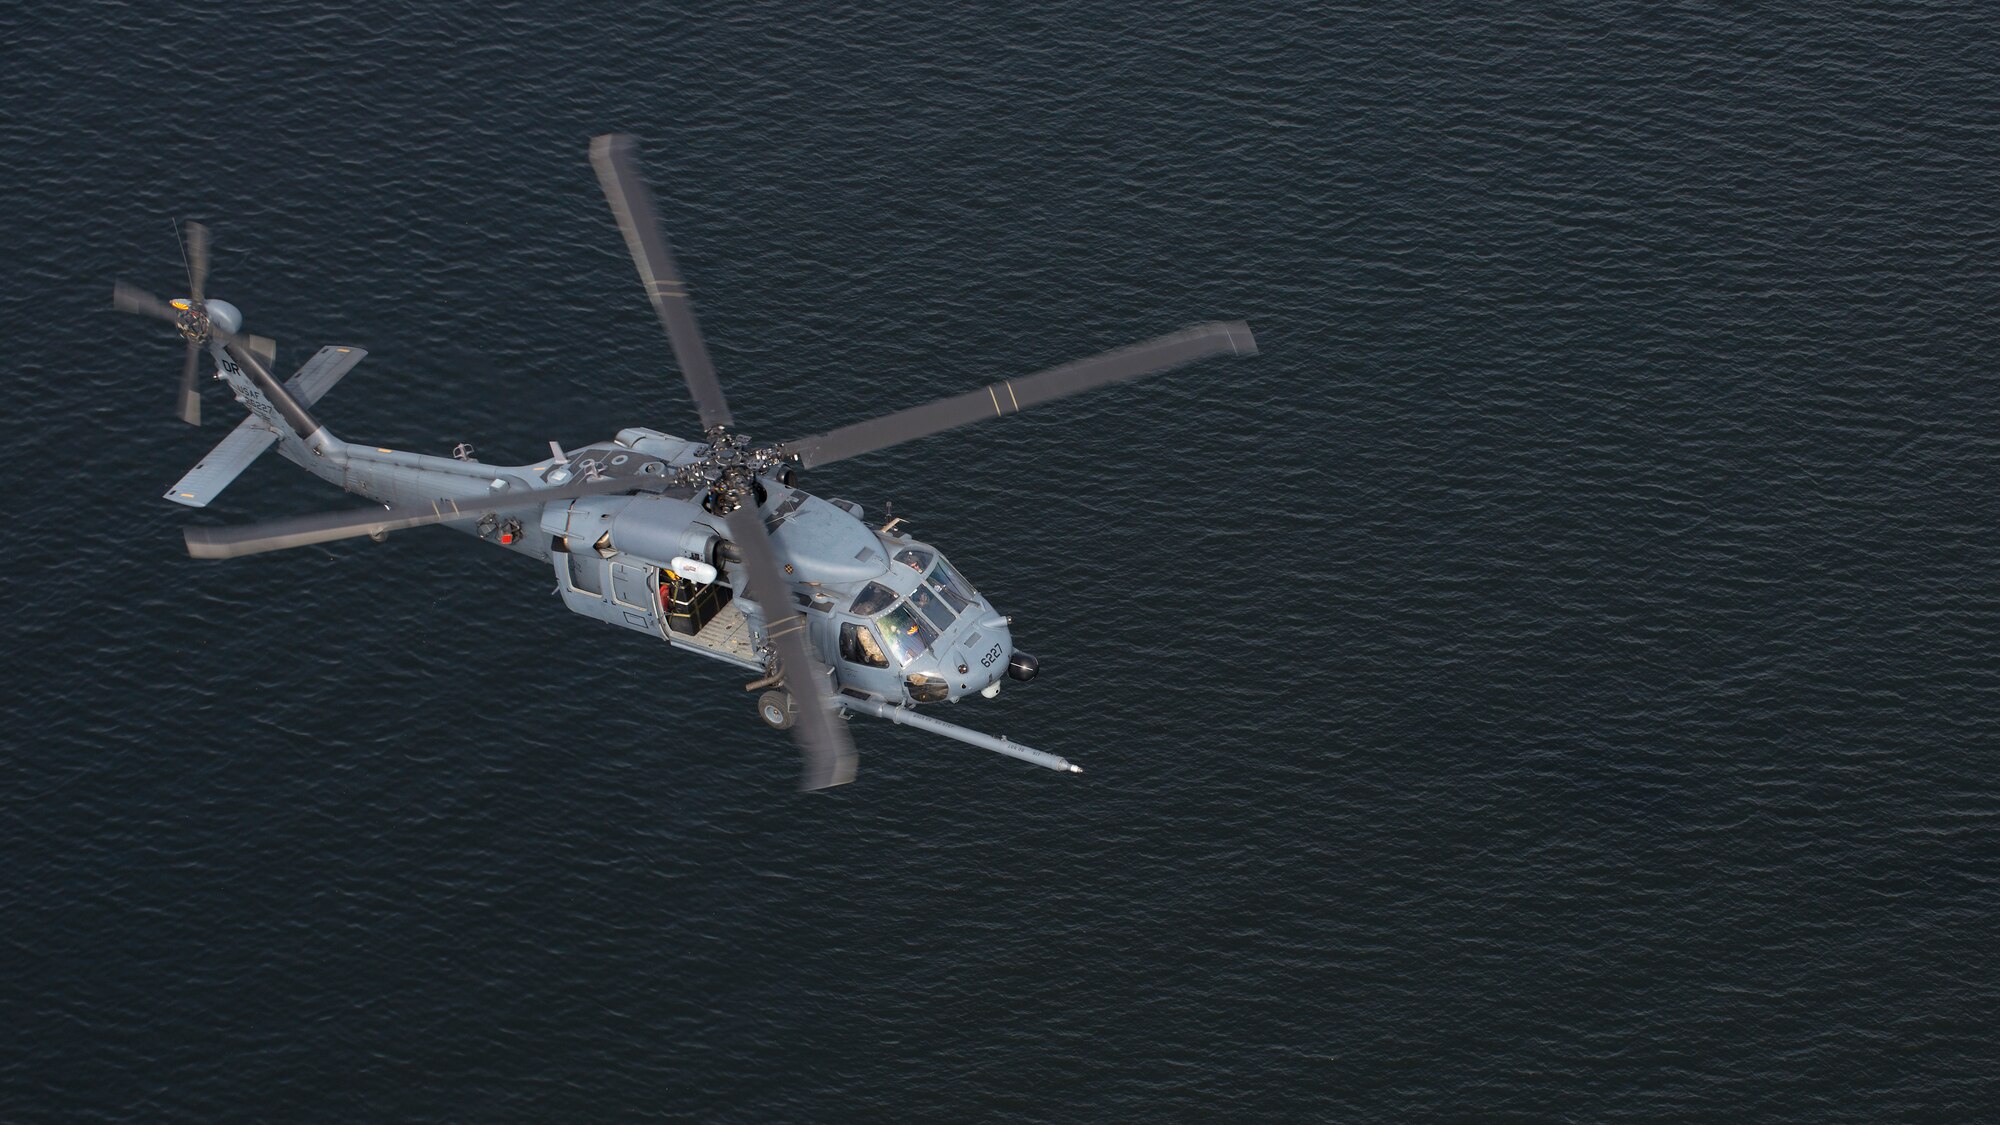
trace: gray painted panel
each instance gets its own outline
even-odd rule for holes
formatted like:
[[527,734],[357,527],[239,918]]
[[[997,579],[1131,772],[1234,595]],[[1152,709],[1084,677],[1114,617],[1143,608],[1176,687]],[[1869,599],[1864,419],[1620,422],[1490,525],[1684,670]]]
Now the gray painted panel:
[[627,606],[639,608],[651,615],[657,600],[653,583],[649,576],[649,569],[621,561],[614,561],[611,565],[613,598]]
[[285,383],[288,392],[307,406],[313,405],[326,393],[354,366],[368,354],[366,350],[358,347],[328,346],[322,348]]
[[568,584],[577,590],[599,598],[604,595],[604,561],[591,550],[573,550],[566,555]]
[[166,492],[165,498],[189,507],[203,507],[216,497],[251,463],[276,441],[278,435],[255,416],[245,418],[178,482]]
[[612,520],[612,543],[622,552],[664,565],[680,554],[709,562],[717,532],[706,521],[711,518],[697,504],[671,497],[634,497]]

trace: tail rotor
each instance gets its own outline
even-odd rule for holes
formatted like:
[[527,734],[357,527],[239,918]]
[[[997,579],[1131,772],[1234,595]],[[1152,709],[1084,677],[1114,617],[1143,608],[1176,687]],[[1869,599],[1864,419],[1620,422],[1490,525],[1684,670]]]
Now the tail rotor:
[[114,286],[113,305],[118,310],[159,319],[173,325],[186,342],[186,357],[179,386],[177,415],[191,425],[200,425],[201,415],[197,381],[202,353],[212,338],[227,344],[234,340],[233,330],[240,322],[240,314],[226,302],[214,302],[214,312],[220,314],[224,323],[217,324],[211,315],[211,303],[204,298],[204,287],[210,263],[210,233],[202,223],[188,222],[182,248],[190,295],[167,302],[144,290],[121,283]]
[[187,341],[186,357],[180,385],[178,415],[185,423],[198,426],[202,418],[196,380],[202,351],[211,329],[202,290],[210,262],[210,236],[205,224],[190,221],[186,226],[184,253],[188,274],[190,298],[177,325]]

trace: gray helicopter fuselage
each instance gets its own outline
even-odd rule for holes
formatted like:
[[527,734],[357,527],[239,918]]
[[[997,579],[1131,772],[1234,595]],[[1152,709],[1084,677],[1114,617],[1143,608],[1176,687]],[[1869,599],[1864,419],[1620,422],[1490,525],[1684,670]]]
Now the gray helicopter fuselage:
[[[771,477],[759,477],[761,513],[814,649],[825,656],[838,690],[903,703],[935,702],[995,690],[1015,653],[1008,624],[931,545],[864,524],[859,505],[822,499]],[[563,500],[446,522],[446,526],[551,566],[564,604],[573,611],[753,671],[768,672],[764,611],[747,597],[748,575],[735,559],[725,521],[691,498],[644,493]],[[289,430],[263,394],[218,348],[219,373],[247,409],[277,430],[279,454],[342,489],[387,506],[450,500],[473,509],[482,498],[518,495],[591,478],[664,478],[699,457],[702,445],[642,427],[621,431],[616,438],[525,465],[497,465],[344,442],[323,428],[304,438]],[[729,589],[731,606],[690,636],[672,630],[663,586],[681,578],[676,559],[707,565]]]
[[448,458],[342,442],[314,417],[311,407],[367,353],[355,346],[324,346],[284,383],[272,373],[276,344],[245,332],[240,309],[205,294],[211,244],[207,226],[189,222],[182,244],[189,296],[168,302],[137,286],[113,283],[113,308],[171,324],[186,343],[176,414],[200,426],[199,363],[204,346],[248,414],[163,496],[191,509],[204,507],[270,448],[319,477],[384,508],[322,513],[233,528],[187,527],[182,532],[191,557],[221,559],[441,524],[549,566],[567,609],[755,672],[756,712],[770,726],[788,731],[803,757],[802,789],[819,790],[854,780],[857,754],[841,717],[867,713],[1062,772],[1082,772],[1064,758],[922,715],[906,706],[997,693],[1002,676],[1029,682],[1038,663],[1014,648],[1008,623],[934,547],[895,533],[896,519],[871,529],[857,504],[814,497],[793,485],[796,473],[1220,355],[1256,354],[1255,338],[1244,321],[1208,323],[784,442],[754,445],[737,429],[638,160],[633,136],[603,133],[590,139],[590,160],[702,424],[700,443],[639,428],[530,464],[484,465],[463,444]]
[[[825,656],[839,688],[900,702],[934,702],[994,688],[1014,654],[1008,623],[926,543],[867,526],[858,505],[821,498],[768,477],[760,478],[762,515],[793,598],[814,649]],[[763,670],[765,613],[747,598],[747,573],[733,564],[726,523],[693,499],[646,494],[589,498],[547,505],[542,511],[540,548],[551,559],[564,603],[575,611],[750,669]],[[646,475],[653,457],[667,470],[696,458],[700,446],[650,429],[622,430],[614,442],[569,452],[566,467],[547,461],[522,468],[550,479],[563,470]],[[745,634],[731,637],[732,621],[725,612],[691,638],[669,629],[660,593],[663,579],[672,580],[678,558],[716,567],[744,618]],[[949,583],[954,602],[939,592],[939,582]]]

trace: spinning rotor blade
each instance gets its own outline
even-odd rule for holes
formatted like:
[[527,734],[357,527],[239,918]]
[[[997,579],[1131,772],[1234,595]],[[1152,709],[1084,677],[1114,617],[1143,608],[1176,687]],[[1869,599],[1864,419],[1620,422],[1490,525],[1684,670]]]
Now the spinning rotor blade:
[[[113,305],[119,311],[152,317],[179,326],[180,310],[145,290],[119,282],[114,284]],[[210,338],[226,345],[234,343],[238,337],[211,321],[207,328],[207,333]]]
[[[120,311],[157,318],[179,326],[179,314],[176,309],[147,291],[119,282],[114,285],[113,304]],[[191,339],[187,346],[186,359],[179,388],[178,415],[184,422],[200,425],[200,411],[197,382],[201,345]],[[231,338],[217,326],[209,328],[211,335],[226,340]],[[203,235],[205,265],[205,228]],[[200,224],[190,224],[198,229]]]
[[763,608],[768,636],[777,651],[787,691],[793,696],[798,713],[791,735],[805,757],[800,789],[809,791],[851,782],[855,774],[855,752],[845,723],[836,716],[826,683],[826,669],[814,655],[806,635],[804,618],[795,609],[762,518],[754,502],[747,502],[728,514],[726,523],[750,573],[749,597]]
[[179,418],[189,424],[199,426],[201,421],[200,403],[196,383],[202,350],[201,344],[189,339],[186,350],[186,359],[179,389]]
[[730,426],[732,419],[691,306],[687,290],[656,217],[650,192],[634,157],[636,139],[625,135],[602,135],[591,139],[591,161],[651,300],[664,327],[705,429]]
[[178,314],[174,308],[149,292],[120,282],[114,285],[113,306],[120,311],[153,317],[172,323],[177,323]]
[[581,482],[561,487],[455,500],[443,499],[371,509],[324,513],[228,528],[187,528],[184,532],[190,556],[198,558],[229,558],[475,517],[482,514],[534,506],[553,501],[633,491],[637,484],[629,478]]
[[203,302],[203,288],[209,266],[209,232],[205,225],[191,221],[186,226],[186,250],[188,257],[190,299],[198,305]]
[[965,394],[936,401],[784,444],[784,451],[799,458],[802,467],[811,468],[981,420],[1017,413],[1025,408],[1112,383],[1138,379],[1217,354],[1255,354],[1255,340],[1246,322],[1212,322],[1019,379],[1003,381]]

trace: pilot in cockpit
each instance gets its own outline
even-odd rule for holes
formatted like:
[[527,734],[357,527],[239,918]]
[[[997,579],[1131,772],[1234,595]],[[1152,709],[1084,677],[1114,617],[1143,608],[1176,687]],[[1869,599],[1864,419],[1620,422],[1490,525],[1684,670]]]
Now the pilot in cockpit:
[[944,606],[941,599],[929,589],[920,585],[909,597],[909,602],[941,629],[949,625],[955,616],[954,612]]
[[888,660],[870,625],[865,622],[846,622],[840,627],[840,656],[848,662],[869,667],[888,668]]
[[872,666],[883,667],[887,665],[887,660],[874,636],[872,631],[865,628],[857,631],[857,639],[863,658],[862,662]]

